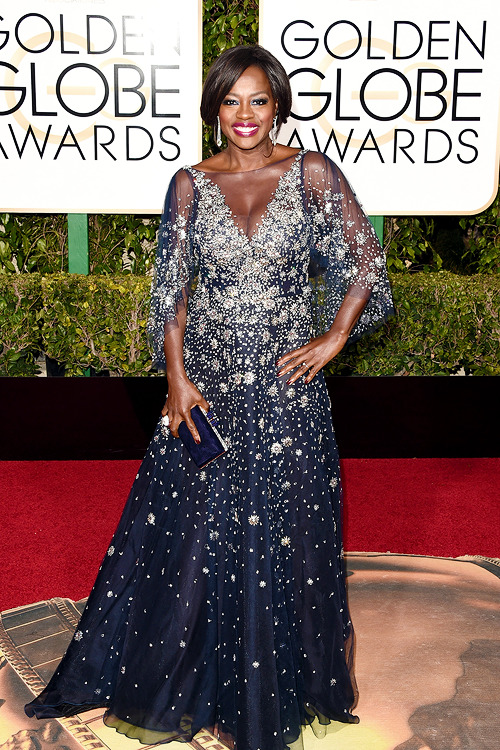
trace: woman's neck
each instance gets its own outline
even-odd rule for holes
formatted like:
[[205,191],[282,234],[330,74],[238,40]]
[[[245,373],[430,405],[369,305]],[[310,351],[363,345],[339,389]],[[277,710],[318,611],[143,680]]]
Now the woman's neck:
[[228,148],[208,158],[202,162],[192,166],[195,168],[208,173],[213,172],[224,172],[228,173],[247,172],[253,171],[296,155],[300,149],[288,147],[281,144],[272,145],[269,141],[266,149],[253,149],[246,151],[237,148],[232,144],[228,144]]
[[267,140],[251,149],[241,149],[229,142],[227,148],[221,154],[221,161],[224,165],[224,171],[233,172],[240,172],[256,170],[276,160],[277,156],[278,146],[274,146],[268,138]]

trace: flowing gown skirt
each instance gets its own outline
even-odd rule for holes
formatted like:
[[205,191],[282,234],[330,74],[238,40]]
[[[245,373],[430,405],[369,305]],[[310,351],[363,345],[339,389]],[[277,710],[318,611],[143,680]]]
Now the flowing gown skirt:
[[353,722],[350,710],[356,699],[351,672],[352,629],[347,606],[341,552],[341,500],[337,450],[331,422],[330,406],[322,375],[306,387],[302,382],[289,386],[268,369],[267,377],[241,372],[241,383],[223,398],[216,384],[205,383],[204,391],[232,444],[228,453],[199,472],[178,439],[163,435],[159,425],[137,476],[118,527],[103,562],[80,623],[67,652],[47,688],[26,709],[39,717],[69,715],[98,706],[108,706],[108,721],[119,730],[149,743],[191,738],[200,728],[218,726],[219,731],[234,738],[240,750],[280,750],[299,735],[300,727],[314,715]]

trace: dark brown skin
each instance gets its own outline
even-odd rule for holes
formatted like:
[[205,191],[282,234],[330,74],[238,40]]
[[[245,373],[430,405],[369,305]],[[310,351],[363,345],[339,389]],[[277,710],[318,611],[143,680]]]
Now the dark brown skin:
[[[269,137],[278,103],[273,98],[268,78],[260,67],[250,66],[240,77],[224,99],[219,110],[221,129],[227,140],[227,148],[197,165],[196,168],[208,172],[241,172],[253,170],[295,154],[299,149],[290,148],[280,144],[273,145]],[[256,134],[249,137],[239,136],[232,128],[236,123],[253,124],[258,128]]]
[[337,314],[333,324],[327,333],[313,339],[307,344],[289,352],[278,359],[276,364],[279,369],[278,377],[285,375],[297,368],[287,382],[292,384],[300,377],[304,376],[306,383],[310,383],[321,369],[342,350],[348,338],[350,332],[366,305],[366,300],[346,295]]
[[177,316],[178,327],[172,327],[165,337],[164,348],[166,360],[166,369],[168,385],[168,393],[166,402],[162,410],[162,416],[169,415],[169,428],[174,437],[178,437],[178,427],[181,421],[185,421],[195,441],[199,443],[200,439],[197,429],[192,420],[190,412],[193,407],[197,405],[208,411],[210,407],[196,386],[188,378],[184,369],[183,352],[183,345],[186,322],[186,304],[179,309]]
[[[227,139],[227,149],[199,164],[195,168],[208,172],[220,171],[236,172],[253,170],[295,154],[298,150],[279,144],[273,145],[269,137],[277,105],[272,95],[268,79],[262,69],[252,65],[241,75],[221,105],[219,112],[222,131]],[[305,345],[282,355],[277,361],[278,377],[295,371],[288,381],[290,385],[302,376],[308,384],[324,366],[341,351],[347,340],[349,333],[363,310],[367,300],[346,295],[332,326],[328,332]],[[186,321],[186,304],[177,313],[178,327],[172,327],[166,335],[164,344],[168,385],[168,396],[162,411],[163,416],[168,415],[170,429],[174,437],[178,437],[178,425],[184,420],[196,441],[201,440],[190,415],[191,408],[197,404],[208,411],[209,405],[198,389],[186,376],[183,359],[183,344]],[[240,136],[232,129],[235,123],[252,123],[259,127],[256,134],[249,137]]]

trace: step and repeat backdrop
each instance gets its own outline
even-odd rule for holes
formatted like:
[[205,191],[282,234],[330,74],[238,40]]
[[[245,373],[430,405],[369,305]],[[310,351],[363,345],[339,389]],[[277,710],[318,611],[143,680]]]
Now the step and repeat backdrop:
[[201,17],[199,0],[140,0],[93,0],[85,2],[62,0],[9,0],[0,6],[0,208],[11,211],[159,213],[169,178],[181,166],[201,159],[201,131],[199,115],[201,84]]
[[500,65],[500,15],[497,3],[490,0],[421,0],[417,3],[404,0],[287,0],[286,4],[271,0],[260,0],[260,42],[278,56],[290,76],[293,92],[293,113],[281,134],[282,142],[325,152],[347,173],[370,214],[466,214],[479,212],[490,204],[497,192],[499,160],[498,142]]
[[[497,191],[500,60],[500,14],[493,0],[420,0],[419,4],[402,0],[286,0],[260,0],[260,42],[280,58],[289,74],[294,95],[292,115],[281,133],[282,142],[326,152],[346,172],[370,215],[480,213],[493,199]],[[7,0],[0,8],[0,207],[10,211],[159,213],[167,181],[177,168],[201,159],[201,125],[199,115],[201,84],[201,0],[141,0]]]

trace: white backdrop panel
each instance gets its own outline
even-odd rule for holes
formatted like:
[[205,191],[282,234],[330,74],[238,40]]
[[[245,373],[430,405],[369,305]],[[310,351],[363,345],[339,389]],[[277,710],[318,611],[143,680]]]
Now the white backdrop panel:
[[280,141],[325,152],[345,171],[370,214],[464,214],[480,212],[492,201],[497,192],[499,159],[500,13],[498,3],[491,0],[411,0],[307,0],[260,0],[260,42],[280,59],[291,78],[293,94],[293,115],[281,132]]
[[21,212],[82,212],[159,213],[169,178],[181,166],[201,159],[201,130],[199,110],[201,83],[201,25],[200,0],[140,0],[96,0],[88,2],[56,0],[7,0],[0,11],[0,209]]

